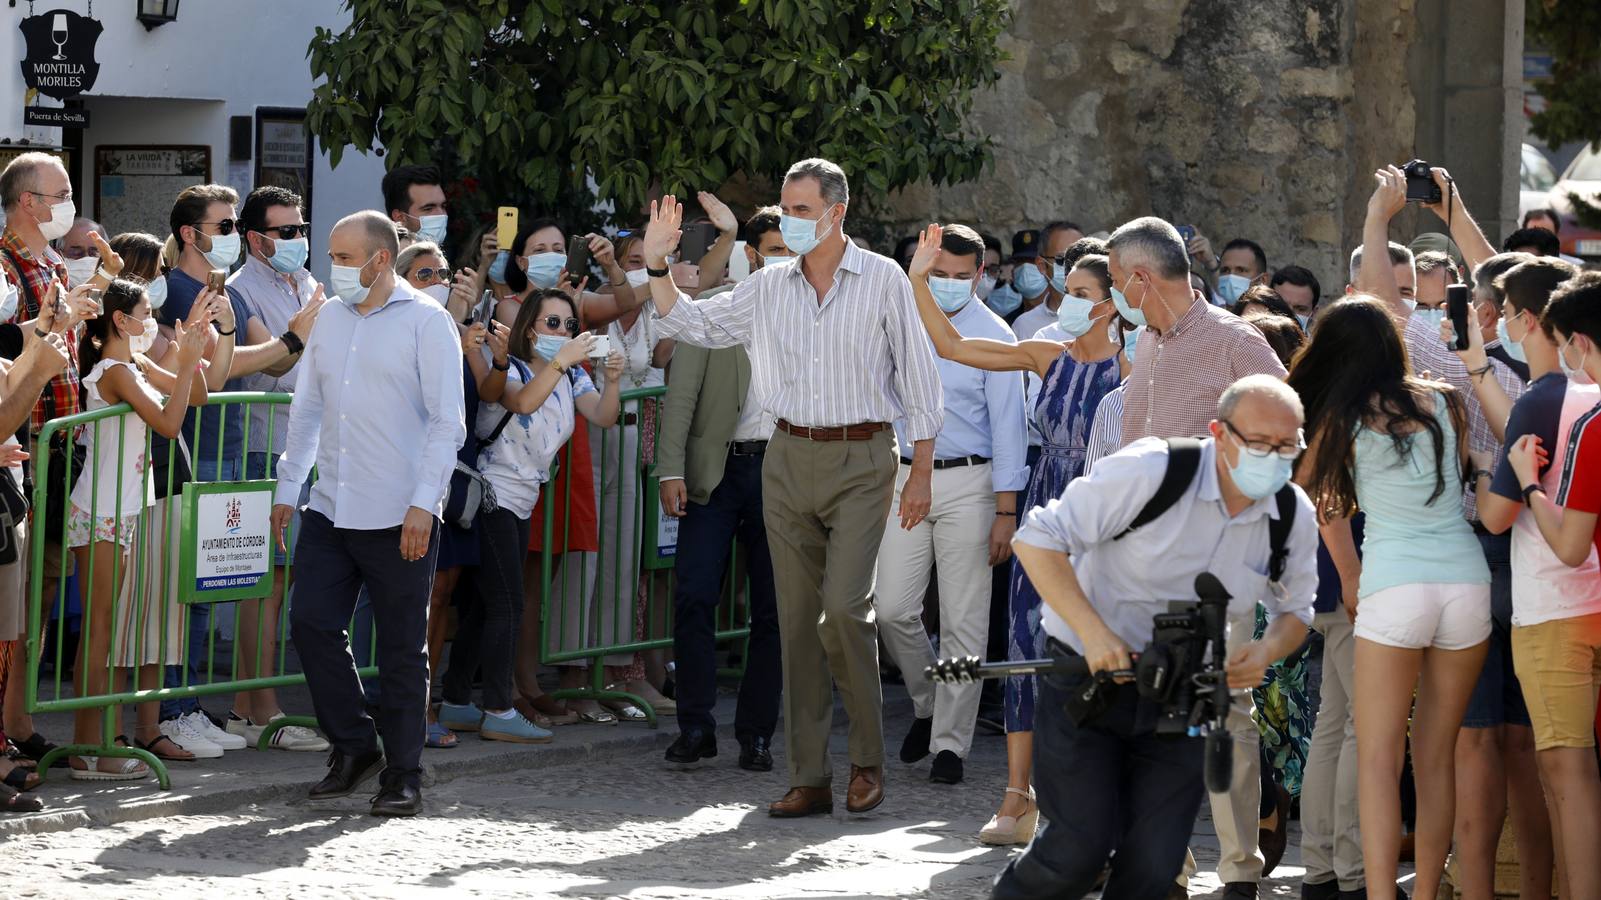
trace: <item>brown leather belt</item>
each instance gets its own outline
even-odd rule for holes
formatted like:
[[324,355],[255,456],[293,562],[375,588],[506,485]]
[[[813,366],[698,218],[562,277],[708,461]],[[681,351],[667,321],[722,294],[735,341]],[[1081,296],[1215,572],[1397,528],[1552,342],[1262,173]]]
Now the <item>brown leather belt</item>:
[[784,419],[778,419],[776,424],[779,430],[796,437],[819,442],[850,441],[858,441],[867,440],[889,428],[888,424],[880,422],[864,423],[845,426],[829,427],[809,427],[793,425]]

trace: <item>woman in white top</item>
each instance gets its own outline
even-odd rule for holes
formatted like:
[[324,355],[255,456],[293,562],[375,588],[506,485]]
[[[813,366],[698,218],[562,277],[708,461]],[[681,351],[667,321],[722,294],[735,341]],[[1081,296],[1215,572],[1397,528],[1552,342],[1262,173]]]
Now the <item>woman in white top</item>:
[[[80,583],[88,586],[80,641],[87,641],[86,661],[78,666],[76,685],[78,696],[104,695],[111,687],[109,663],[114,607],[140,514],[154,501],[146,454],[148,427],[169,438],[178,437],[188,405],[203,403],[208,393],[199,366],[211,323],[225,299],[203,290],[188,322],[175,324],[178,347],[176,371],[167,372],[142,355],[152,347],[157,329],[143,285],[119,279],[105,289],[101,316],[86,321],[78,353],[87,412],[127,402],[133,414],[99,420],[80,439],[88,446],[87,462],[71,493],[66,542],[74,551]],[[137,780],[148,776],[149,768],[135,759],[73,757],[72,778],[79,780]],[[100,710],[86,708],[76,714],[74,744],[103,745]],[[167,740],[157,729],[155,703],[141,704],[136,738],[147,748]],[[161,666],[153,665],[139,669],[141,685],[160,686]]]

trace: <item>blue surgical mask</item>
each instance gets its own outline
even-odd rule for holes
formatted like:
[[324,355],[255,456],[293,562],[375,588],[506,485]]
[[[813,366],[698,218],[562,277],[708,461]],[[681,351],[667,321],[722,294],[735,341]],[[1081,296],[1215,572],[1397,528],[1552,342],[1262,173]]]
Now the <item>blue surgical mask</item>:
[[1067,294],[1065,282],[1067,274],[1067,268],[1063,264],[1053,261],[1052,266],[1052,274],[1049,280],[1051,288],[1059,294]]
[[818,246],[832,231],[832,224],[820,234],[817,233],[817,224],[829,215],[826,211],[817,221],[784,214],[780,218],[780,229],[785,245],[798,256],[803,256]]
[[973,286],[971,280],[966,279],[939,277],[932,277],[928,279],[929,289],[941,309],[948,313],[952,313],[962,308],[971,299]]
[[[1132,308],[1128,303],[1123,291],[1114,286],[1111,290],[1112,299],[1120,315],[1125,321],[1138,327],[1145,327],[1148,323],[1142,310]],[[1124,287],[1132,282],[1134,276],[1130,276]]]
[[1015,287],[1025,300],[1031,300],[1043,295],[1048,285],[1045,277],[1031,261],[1015,266],[1013,278]]
[[543,289],[554,288],[566,264],[567,254],[552,252],[546,252],[532,255],[523,258],[528,281],[536,287]]
[[1409,310],[1416,310],[1417,306],[1416,300],[1411,298],[1403,298],[1402,302],[1406,305]]
[[1431,333],[1438,332],[1441,324],[1444,320],[1445,312],[1444,308],[1414,308],[1412,315],[1421,321],[1430,329]]
[[1528,362],[1521,341],[1514,341],[1509,336],[1507,319],[1503,317],[1497,322],[1497,333],[1499,341],[1513,360],[1523,363]]
[[488,270],[488,276],[491,281],[501,284],[505,284],[506,268],[509,263],[510,257],[509,252],[504,250],[497,253]]
[[1058,309],[1058,324],[1062,331],[1073,338],[1077,338],[1088,332],[1094,323],[1091,314],[1096,301],[1065,294]]
[[15,313],[18,303],[19,292],[17,286],[8,279],[0,275],[0,282],[3,282],[4,289],[0,294],[0,321],[9,321]]
[[417,233],[419,240],[438,243],[443,241],[446,234],[448,222],[448,214],[438,214],[418,217],[419,227]]
[[[159,275],[146,285],[146,293],[151,311],[155,312],[163,306],[167,297],[168,287],[165,275]],[[7,318],[7,316],[0,316],[0,320]]]
[[204,252],[204,256],[211,267],[215,268],[226,269],[230,268],[239,257],[240,239],[238,232],[226,235],[210,235],[211,249]]
[[1230,305],[1237,301],[1250,286],[1251,280],[1243,276],[1232,274],[1226,274],[1219,278],[1217,289],[1218,296],[1224,301],[1224,305]]
[[1138,340],[1146,328],[1142,325],[1129,332],[1126,332],[1124,336],[1124,353],[1130,366],[1134,366]]
[[372,256],[361,266],[331,265],[329,282],[336,295],[348,306],[356,306],[364,300],[370,291],[371,286],[361,284],[361,272],[372,259]]
[[1311,316],[1309,315],[1298,315],[1296,317],[1303,331],[1309,331]]
[[763,256],[763,268],[769,268],[782,265],[791,262],[796,258],[788,256]]
[[275,250],[274,255],[267,259],[273,269],[280,273],[287,274],[302,268],[309,255],[309,242],[305,237],[288,240],[277,239],[273,241]]
[[547,361],[552,361],[557,353],[567,344],[570,338],[559,335],[538,334],[536,338],[534,350],[541,357]]
[[1294,461],[1282,458],[1276,452],[1262,458],[1248,453],[1243,445],[1237,445],[1238,461],[1229,466],[1229,474],[1236,487],[1246,496],[1254,500],[1261,500],[1276,494],[1290,480]]
[[1005,317],[1016,311],[1022,305],[1022,298],[1018,291],[1009,284],[998,286],[991,291],[985,302],[995,314]]

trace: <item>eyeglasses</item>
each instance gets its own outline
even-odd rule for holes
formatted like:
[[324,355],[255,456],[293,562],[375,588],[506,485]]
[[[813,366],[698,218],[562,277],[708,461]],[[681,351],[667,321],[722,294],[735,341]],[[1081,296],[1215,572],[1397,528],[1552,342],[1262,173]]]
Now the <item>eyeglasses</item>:
[[446,283],[450,282],[451,271],[444,267],[423,267],[416,271],[415,276],[417,280],[426,283],[431,283],[435,282]]
[[63,202],[71,200],[73,196],[70,190],[57,194],[47,194],[29,190],[25,192],[38,197],[51,199]]
[[199,230],[201,226],[212,225],[216,226],[218,230],[218,235],[224,236],[232,234],[239,223],[237,219],[225,219],[215,222],[206,222],[202,221],[193,223],[191,227],[193,227]]
[[543,318],[543,324],[549,329],[553,329],[564,328],[571,335],[577,335],[579,330],[580,321],[576,318],[568,318],[564,319],[557,315],[548,315]]
[[1286,444],[1277,444],[1247,439],[1228,419],[1222,419],[1223,425],[1241,442],[1245,452],[1257,458],[1265,458],[1271,455],[1276,455],[1283,460],[1294,461],[1306,448],[1304,432],[1298,428],[1296,441]]
[[[258,233],[269,236],[275,236],[279,239],[290,240],[300,237],[309,237],[310,229],[309,223],[302,223],[278,226],[269,226],[257,229]],[[226,234],[229,232],[225,230],[220,233]]]

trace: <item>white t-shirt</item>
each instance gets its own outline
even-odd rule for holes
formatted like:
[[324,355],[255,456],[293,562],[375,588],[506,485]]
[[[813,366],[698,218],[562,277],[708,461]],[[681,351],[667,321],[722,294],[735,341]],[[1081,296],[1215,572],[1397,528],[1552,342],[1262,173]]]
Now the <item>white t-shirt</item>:
[[[513,414],[494,442],[483,447],[479,455],[477,468],[493,487],[498,505],[524,520],[530,516],[538,498],[539,486],[549,478],[551,464],[559,450],[573,434],[575,426],[575,398],[596,390],[589,377],[581,368],[573,368],[567,377],[561,379],[539,410],[532,414]],[[508,412],[500,403],[481,402],[474,431],[478,439],[488,438]],[[514,359],[506,377],[508,387],[523,385],[533,374],[524,372],[521,361]]]
[[[1577,567],[1570,567],[1557,558],[1540,532],[1531,510],[1525,508],[1520,512],[1512,531],[1511,552],[1513,606],[1512,625],[1524,627],[1601,612],[1601,571],[1593,545],[1586,560]],[[1576,419],[1601,402],[1601,389],[1594,385],[1579,385],[1570,382],[1562,409],[1555,448],[1551,448],[1551,463],[1541,477],[1541,486],[1548,497],[1555,497],[1566,457],[1569,433]]]

